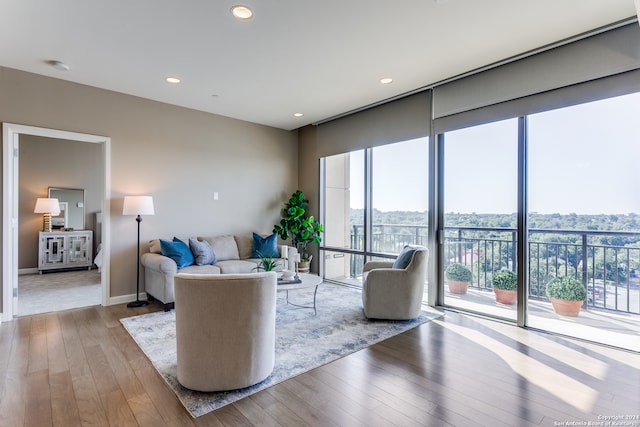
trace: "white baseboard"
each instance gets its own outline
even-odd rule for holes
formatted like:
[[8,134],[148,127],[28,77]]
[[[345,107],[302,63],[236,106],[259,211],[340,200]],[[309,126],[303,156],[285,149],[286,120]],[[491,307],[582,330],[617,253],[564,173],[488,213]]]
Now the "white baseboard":
[[38,268],[26,268],[22,269],[19,269],[18,271],[18,275],[20,275],[35,274],[39,272]]
[[[136,301],[136,294],[130,294],[128,295],[124,295],[112,297],[109,298],[108,305],[114,305],[132,302],[132,301]],[[141,294],[140,292],[140,299],[143,300],[147,300],[147,296],[146,293],[142,292]]]

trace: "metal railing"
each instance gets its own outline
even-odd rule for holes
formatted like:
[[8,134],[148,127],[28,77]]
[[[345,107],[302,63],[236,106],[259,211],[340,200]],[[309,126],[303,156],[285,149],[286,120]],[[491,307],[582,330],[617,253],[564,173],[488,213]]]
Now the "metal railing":
[[[529,229],[528,253],[529,273],[528,277],[529,299],[547,300],[545,291],[547,283],[556,276],[572,276],[581,281],[587,290],[588,296],[586,303],[587,307],[595,307],[627,313],[640,314],[640,232]],[[494,272],[504,268],[516,270],[517,235],[515,229],[508,228],[460,227],[445,227],[444,238],[444,269],[449,263],[458,262],[470,267],[473,274],[472,289],[491,289],[491,278]],[[406,244],[426,245],[428,227],[420,225],[375,224],[373,228],[371,247],[374,253],[399,253]],[[352,225],[351,230],[351,250],[364,250],[363,225]],[[351,275],[356,278],[361,273],[364,257],[351,255]]]

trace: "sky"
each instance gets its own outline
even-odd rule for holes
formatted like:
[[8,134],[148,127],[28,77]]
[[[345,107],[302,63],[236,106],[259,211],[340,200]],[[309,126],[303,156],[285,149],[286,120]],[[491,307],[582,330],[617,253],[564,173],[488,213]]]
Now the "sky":
[[[628,95],[537,114],[529,116],[528,126],[529,144],[528,156],[529,160],[529,211],[541,213],[615,214],[640,213],[640,93]],[[446,133],[445,138],[445,212],[474,213],[512,213],[517,211],[517,118]],[[375,148],[373,152],[373,207],[383,211],[427,211],[427,137],[415,140]],[[352,207],[361,207],[363,198],[362,152],[352,155]]]

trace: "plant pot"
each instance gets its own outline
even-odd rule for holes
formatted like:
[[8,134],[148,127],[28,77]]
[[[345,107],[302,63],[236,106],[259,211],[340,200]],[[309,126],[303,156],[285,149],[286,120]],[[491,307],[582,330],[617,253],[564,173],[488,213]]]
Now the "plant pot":
[[579,315],[581,308],[583,304],[583,301],[571,301],[559,299],[549,298],[556,314],[566,316],[576,317]]
[[508,305],[512,305],[516,303],[517,299],[517,291],[513,290],[506,290],[502,289],[494,288],[495,297],[497,302]]
[[468,286],[469,282],[456,281],[448,280],[447,282],[449,290],[450,293],[454,294],[458,294],[462,295],[467,293]]
[[310,262],[308,261],[301,261],[297,263],[297,268],[298,272],[303,273],[308,273],[310,270]]

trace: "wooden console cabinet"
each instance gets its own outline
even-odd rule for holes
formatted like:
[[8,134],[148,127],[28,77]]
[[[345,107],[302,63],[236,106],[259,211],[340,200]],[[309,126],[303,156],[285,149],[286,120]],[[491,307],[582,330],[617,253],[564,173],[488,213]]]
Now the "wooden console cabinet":
[[42,273],[47,270],[62,269],[85,268],[91,269],[93,262],[92,256],[93,240],[93,233],[90,229],[80,231],[52,232],[39,232],[38,270]]

